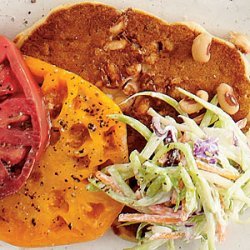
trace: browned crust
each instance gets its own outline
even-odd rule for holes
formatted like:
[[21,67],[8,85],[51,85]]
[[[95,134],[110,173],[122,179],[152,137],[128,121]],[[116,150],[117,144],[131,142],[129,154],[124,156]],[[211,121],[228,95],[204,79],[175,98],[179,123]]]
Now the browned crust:
[[[15,40],[24,54],[36,57],[78,74],[87,80],[99,86],[106,92],[120,96],[125,80],[129,78],[128,67],[134,64],[141,64],[143,69],[138,76],[131,76],[141,90],[152,90],[166,93],[176,98],[180,98],[174,87],[180,86],[192,92],[203,89],[209,92],[211,98],[215,93],[217,86],[223,82],[231,84],[240,103],[240,110],[233,118],[239,119],[247,115],[249,108],[250,85],[246,70],[246,64],[241,53],[230,43],[221,39],[213,37],[211,48],[211,60],[207,63],[203,64],[193,61],[191,50],[193,39],[200,33],[205,31],[202,27],[191,23],[180,23],[168,24],[157,18],[137,10],[129,9],[122,12],[112,7],[100,4],[84,3],[60,8],[54,11],[41,23],[30,30],[19,35]],[[127,113],[146,122],[148,118],[142,114],[138,107],[148,105],[148,100],[137,100],[134,106],[129,108]],[[125,49],[110,51],[104,48],[111,40],[127,40]],[[110,27],[114,26],[120,20],[125,20],[127,26],[118,36],[111,36]],[[174,114],[170,108],[160,102],[151,103],[150,99],[150,104],[163,113]],[[119,91],[109,90],[112,88],[121,90]],[[152,61],[152,55],[156,58]]]

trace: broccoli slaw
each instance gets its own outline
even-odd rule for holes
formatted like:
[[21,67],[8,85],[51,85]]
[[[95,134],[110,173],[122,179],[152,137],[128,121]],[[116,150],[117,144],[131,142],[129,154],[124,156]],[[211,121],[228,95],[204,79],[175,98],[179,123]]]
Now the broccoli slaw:
[[[128,214],[120,214],[118,220],[126,224],[140,223],[137,232],[138,245],[130,249],[137,250],[156,249],[163,245],[167,245],[168,249],[174,249],[174,240],[181,239],[187,241],[200,239],[201,249],[216,249],[215,242],[225,239],[225,230],[230,220],[239,221],[239,216],[246,208],[250,207],[250,148],[248,144],[248,136],[240,130],[246,123],[245,119],[235,123],[230,116],[217,106],[218,102],[216,95],[210,103],[183,89],[177,88],[180,93],[200,104],[205,110],[204,116],[199,124],[182,111],[176,100],[164,94],[152,92],[141,92],[131,96],[128,100],[137,96],[146,95],[164,101],[173,107],[180,115],[181,123],[168,116],[162,116],[151,107],[147,112],[152,118],[151,129],[134,118],[121,114],[114,114],[109,117],[123,122],[139,132],[147,141],[146,145],[141,152],[134,150],[130,155],[128,163],[111,165],[97,172],[94,177],[89,178],[89,190],[101,190],[117,201],[136,210],[138,213]],[[136,185],[129,185],[131,179]]]

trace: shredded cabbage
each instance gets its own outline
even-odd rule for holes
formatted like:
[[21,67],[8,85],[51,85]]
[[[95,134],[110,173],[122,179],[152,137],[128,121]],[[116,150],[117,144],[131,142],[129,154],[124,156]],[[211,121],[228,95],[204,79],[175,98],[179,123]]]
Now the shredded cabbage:
[[[206,249],[211,250],[216,249],[216,241],[222,241],[225,236],[225,230],[230,220],[239,221],[239,214],[250,207],[250,149],[248,145],[248,139],[231,117],[218,107],[218,99],[216,95],[209,103],[181,88],[177,88],[179,92],[200,104],[206,109],[202,121],[198,124],[182,111],[177,101],[166,95],[149,91],[136,94],[128,99],[144,95],[160,99],[175,108],[180,115],[181,123],[171,117],[158,114],[154,109],[150,108],[147,113],[152,117],[152,126],[149,128],[135,119],[121,114],[110,115],[109,117],[125,123],[140,133],[147,141],[146,145],[140,153],[136,150],[131,152],[128,163],[111,165],[101,170],[101,174],[97,174],[89,179],[88,190],[92,191],[101,190],[117,201],[138,211],[134,214],[122,214],[122,222],[133,223],[140,223],[136,237],[138,245],[127,250],[152,250],[164,245],[171,250],[175,249],[175,239],[182,239],[187,242],[191,240],[200,239],[200,249]],[[106,178],[102,179],[103,174]]]

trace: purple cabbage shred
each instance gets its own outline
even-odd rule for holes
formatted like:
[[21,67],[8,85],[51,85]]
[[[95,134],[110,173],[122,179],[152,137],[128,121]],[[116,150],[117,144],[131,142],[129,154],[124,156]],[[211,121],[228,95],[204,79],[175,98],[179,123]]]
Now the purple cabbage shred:
[[218,139],[213,138],[209,138],[204,140],[200,139],[196,140],[195,144],[194,142],[194,147],[193,152],[195,157],[199,159],[203,160],[211,164],[216,164],[217,162],[217,157],[219,152],[218,143]]

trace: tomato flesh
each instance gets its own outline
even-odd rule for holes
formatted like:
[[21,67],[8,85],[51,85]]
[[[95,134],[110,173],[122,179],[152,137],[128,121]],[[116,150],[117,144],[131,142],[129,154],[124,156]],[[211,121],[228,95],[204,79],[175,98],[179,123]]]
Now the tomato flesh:
[[11,166],[12,166],[19,163],[25,156],[28,150],[29,149],[19,147],[15,148],[11,145],[1,145],[0,148],[0,158],[7,164]]
[[16,192],[22,187],[29,176],[36,161],[38,160],[47,144],[49,132],[48,114],[45,108],[40,90],[37,84],[32,77],[22,58],[20,52],[16,49],[15,45],[4,37],[0,36],[0,199]]

